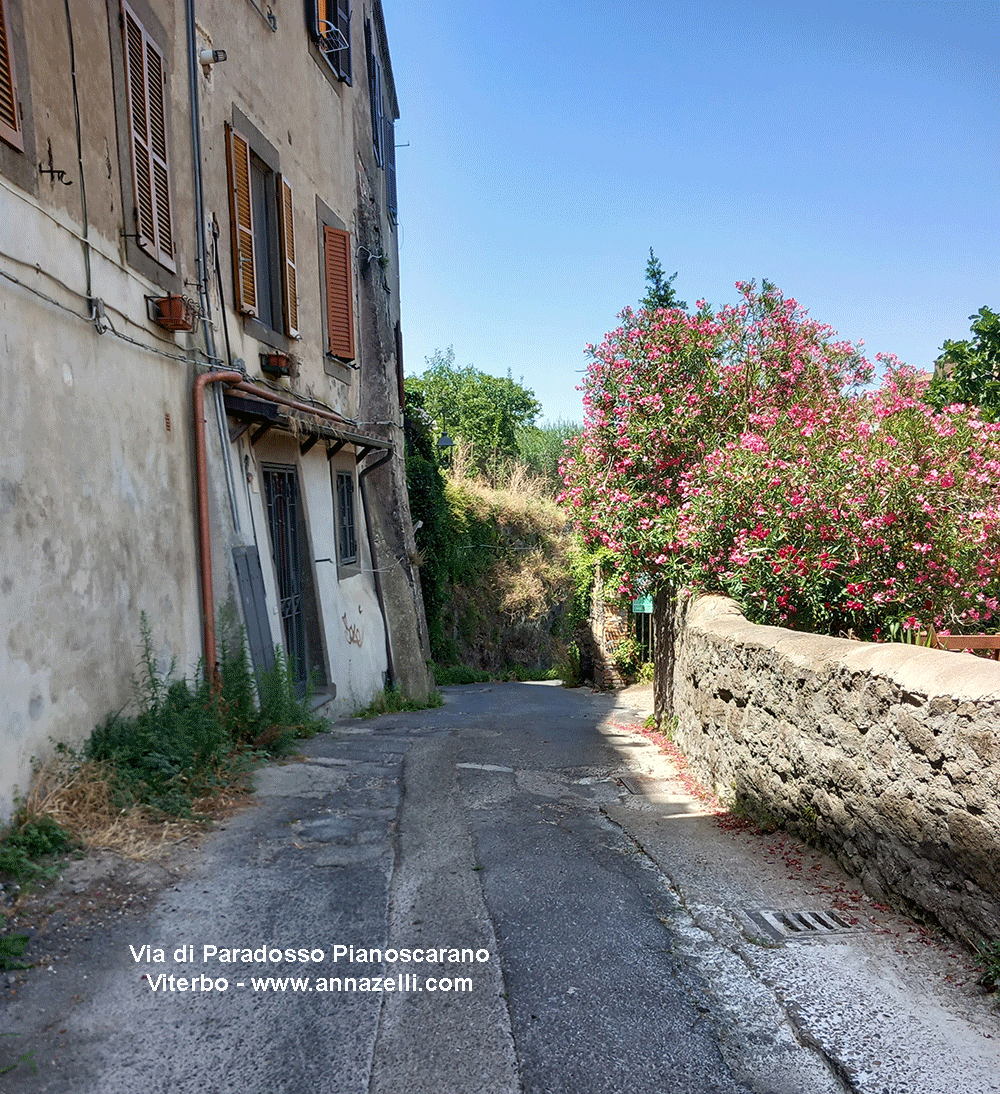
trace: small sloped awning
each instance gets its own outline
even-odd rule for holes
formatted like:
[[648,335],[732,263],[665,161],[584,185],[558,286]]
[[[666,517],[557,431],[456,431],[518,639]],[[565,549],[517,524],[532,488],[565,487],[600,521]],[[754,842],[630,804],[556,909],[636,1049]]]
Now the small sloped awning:
[[394,446],[391,441],[357,431],[349,422],[341,423],[318,413],[311,413],[305,405],[293,406],[283,405],[294,400],[264,389],[256,389],[250,383],[224,389],[223,395],[225,411],[230,419],[230,440],[234,441],[250,430],[250,445],[255,444],[273,428],[299,438],[300,450],[304,455],[320,440],[328,443],[328,455],[332,455],[347,445],[356,447],[358,462],[373,450],[392,451]]

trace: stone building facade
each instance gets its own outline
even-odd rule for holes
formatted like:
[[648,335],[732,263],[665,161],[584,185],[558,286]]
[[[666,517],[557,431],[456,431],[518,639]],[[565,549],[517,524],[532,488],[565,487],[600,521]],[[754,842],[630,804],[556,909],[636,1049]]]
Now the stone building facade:
[[213,667],[222,629],[245,628],[255,668],[265,667],[279,643],[300,680],[309,675],[331,714],[351,710],[389,682],[415,697],[428,693],[427,642],[404,475],[394,125],[399,113],[381,0],[68,0],[0,0],[0,395],[6,416],[0,471],[0,618],[5,639],[0,669],[0,821],[53,741],[81,741],[108,712],[127,705],[138,658],[140,616],[146,615],[160,662],[190,676],[202,658]]

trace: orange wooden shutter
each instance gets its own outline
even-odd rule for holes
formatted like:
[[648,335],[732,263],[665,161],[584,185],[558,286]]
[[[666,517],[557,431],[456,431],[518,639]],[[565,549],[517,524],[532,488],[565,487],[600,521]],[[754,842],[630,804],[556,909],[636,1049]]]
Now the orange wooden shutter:
[[134,193],[136,205],[136,227],[139,246],[169,269],[175,269],[166,131],[165,72],[162,54],[128,6],[122,4],[123,31],[130,138],[132,149]]
[[248,143],[227,124],[226,129],[227,156],[230,202],[234,275],[235,308],[240,312],[257,316],[257,298],[252,208],[250,193],[250,156]]
[[298,336],[297,291],[295,244],[294,240],[292,188],[284,176],[278,176],[279,216],[279,229],[283,275],[282,283],[285,330],[286,335],[293,338]]
[[5,0],[0,0],[0,138],[23,152],[23,136],[12,47],[13,40]]
[[354,358],[353,296],[351,282],[351,246],[349,233],[324,225],[324,246],[326,277],[327,320],[329,351],[334,356],[349,360]]

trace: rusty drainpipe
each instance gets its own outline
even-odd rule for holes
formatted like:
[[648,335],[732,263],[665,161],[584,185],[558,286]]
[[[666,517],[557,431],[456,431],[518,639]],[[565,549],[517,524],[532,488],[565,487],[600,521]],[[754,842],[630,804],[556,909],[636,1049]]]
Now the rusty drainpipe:
[[297,401],[282,395],[270,389],[257,386],[247,381],[241,374],[238,382],[231,384],[235,389],[246,392],[275,403],[334,422],[343,427],[349,427],[350,423],[345,419],[332,410]]
[[[213,688],[218,687],[214,617],[214,602],[207,475],[206,422],[204,407],[204,391],[207,385],[222,382],[263,399],[343,425],[350,424],[335,412],[288,398],[268,389],[247,382],[243,374],[235,371],[213,371],[197,375],[194,386],[195,453],[203,625],[203,650],[207,675]],[[392,456],[391,446],[384,456],[362,472],[359,478]]]

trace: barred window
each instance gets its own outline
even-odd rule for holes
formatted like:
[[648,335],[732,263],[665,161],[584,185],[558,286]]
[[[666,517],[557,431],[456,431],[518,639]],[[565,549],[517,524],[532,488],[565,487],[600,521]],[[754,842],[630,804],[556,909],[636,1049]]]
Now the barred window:
[[354,477],[351,472],[336,472],[336,487],[339,542],[339,560],[341,564],[353,563],[357,562],[357,544],[355,526]]

